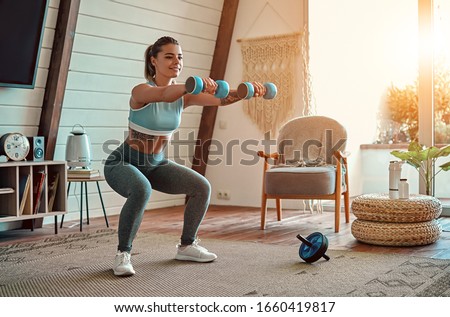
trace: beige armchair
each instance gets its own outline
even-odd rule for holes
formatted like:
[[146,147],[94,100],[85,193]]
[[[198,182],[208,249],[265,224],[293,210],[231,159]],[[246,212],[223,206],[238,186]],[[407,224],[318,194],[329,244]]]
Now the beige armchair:
[[328,200],[334,200],[335,206],[335,232],[339,232],[341,204],[341,196],[344,196],[344,207],[346,224],[350,222],[348,176],[347,157],[344,153],[347,140],[347,134],[345,128],[334,119],[322,116],[307,116],[293,119],[283,125],[279,132],[277,140],[277,153],[270,153],[258,152],[259,157],[265,158],[262,189],[261,218],[261,229],[266,229],[267,199],[276,199],[277,220],[281,222],[282,216],[281,199]]

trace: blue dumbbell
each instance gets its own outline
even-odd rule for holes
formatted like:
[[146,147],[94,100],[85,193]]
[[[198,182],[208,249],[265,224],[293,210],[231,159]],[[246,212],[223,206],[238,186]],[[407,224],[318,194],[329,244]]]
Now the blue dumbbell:
[[[195,95],[201,93],[203,90],[203,79],[197,76],[192,76],[188,78],[187,79],[185,84],[186,90],[187,92]],[[229,85],[226,81],[221,80],[217,80],[216,82],[218,86],[214,95],[217,98],[224,98],[228,96],[230,90]]]
[[[238,86],[237,93],[239,98],[244,99],[249,99],[253,97],[254,95],[254,85],[249,82],[243,82]],[[274,99],[277,93],[277,88],[275,84],[271,83],[264,83],[265,89],[266,87],[266,92],[263,96],[264,99]]]

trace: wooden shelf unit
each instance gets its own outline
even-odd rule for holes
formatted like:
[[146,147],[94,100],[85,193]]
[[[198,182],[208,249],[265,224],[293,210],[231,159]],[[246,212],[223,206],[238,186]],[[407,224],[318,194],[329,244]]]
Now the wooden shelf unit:
[[[44,161],[40,162],[28,161],[15,162],[11,161],[10,162],[0,163],[0,190],[0,208],[0,223],[23,220],[42,218],[48,216],[53,216],[62,215],[67,213],[67,196],[66,192],[67,186],[67,166],[65,161]],[[46,176],[44,182],[40,205],[37,213],[34,213],[33,206],[35,206],[34,195],[34,188],[36,180],[36,173],[44,172]],[[30,186],[23,210],[20,210],[20,192],[19,185],[22,178],[30,174]],[[49,210],[49,186],[54,175],[58,175],[58,186],[57,184],[52,210]],[[55,226],[57,219],[55,218]]]

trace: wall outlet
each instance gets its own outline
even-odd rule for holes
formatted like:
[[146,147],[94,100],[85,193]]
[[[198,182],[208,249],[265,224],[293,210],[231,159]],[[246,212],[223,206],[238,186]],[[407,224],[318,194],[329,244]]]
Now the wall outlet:
[[229,190],[218,190],[217,193],[217,197],[218,199],[229,200],[231,197],[231,191]]

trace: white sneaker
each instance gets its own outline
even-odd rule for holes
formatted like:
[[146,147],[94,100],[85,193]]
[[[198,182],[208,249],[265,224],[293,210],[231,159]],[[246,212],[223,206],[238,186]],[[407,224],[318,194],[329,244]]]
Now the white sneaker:
[[116,257],[115,258],[113,270],[115,275],[118,276],[128,276],[136,274],[131,263],[131,256],[129,252],[125,252],[117,251]]
[[205,248],[198,245],[199,240],[195,240],[191,245],[183,246],[180,244],[176,245],[178,250],[175,259],[178,260],[191,261],[198,262],[210,262],[214,261],[217,257],[217,255],[209,251]]

